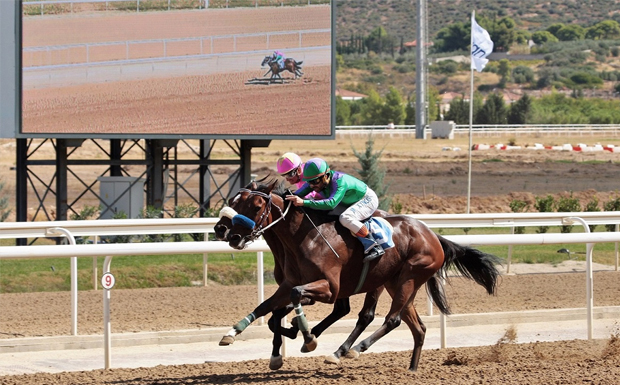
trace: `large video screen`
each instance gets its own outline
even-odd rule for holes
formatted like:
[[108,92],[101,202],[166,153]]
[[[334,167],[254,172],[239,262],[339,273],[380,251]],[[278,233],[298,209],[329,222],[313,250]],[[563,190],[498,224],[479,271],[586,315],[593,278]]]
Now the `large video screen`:
[[93,138],[204,138],[241,139],[334,138],[333,70],[334,8],[329,0],[265,0],[175,1],[147,0],[70,3],[46,4],[42,5],[22,5],[21,34],[21,128],[16,137]]

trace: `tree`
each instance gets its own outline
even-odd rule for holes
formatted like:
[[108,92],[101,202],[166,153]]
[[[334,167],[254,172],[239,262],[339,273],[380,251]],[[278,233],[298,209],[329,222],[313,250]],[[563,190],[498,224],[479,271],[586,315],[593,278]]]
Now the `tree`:
[[451,101],[449,110],[446,112],[445,117],[446,120],[453,121],[457,124],[469,124],[469,102],[464,101],[464,96],[459,98],[455,98]]
[[507,120],[507,115],[508,111],[501,94],[494,93],[489,95],[486,101],[480,110],[477,112],[475,120],[477,124],[506,124]]
[[620,25],[617,21],[613,20],[605,20],[596,24],[588,29],[586,33],[586,38],[591,39],[605,39],[618,38],[620,35]]
[[[415,96],[413,93],[409,98],[406,104],[405,109],[405,120],[404,124],[407,125],[415,125],[416,123],[416,115]],[[620,84],[619,82],[619,86],[620,88]]]
[[12,211],[8,208],[9,200],[7,196],[4,196],[3,191],[5,185],[4,181],[0,180],[0,222],[3,222],[7,219],[11,212]]
[[384,183],[384,179],[386,172],[384,168],[380,167],[379,163],[383,150],[374,153],[374,140],[372,134],[369,134],[364,154],[357,152],[355,148],[352,148],[354,154],[357,158],[360,165],[361,169],[356,170],[359,174],[362,181],[366,183],[377,195],[379,199],[379,208],[385,210],[389,208],[391,199],[387,194],[389,186]]
[[532,34],[532,40],[535,44],[540,45],[544,44],[550,42],[548,43],[559,42],[558,38],[548,31],[537,31]]
[[366,39],[366,46],[369,51],[373,51],[378,54],[385,52],[393,52],[393,50],[396,45],[396,38],[388,34],[384,28],[381,26],[372,30]]
[[457,22],[443,28],[438,31],[436,40],[434,42],[434,49],[438,52],[450,52],[454,51],[467,50],[470,44],[470,32],[471,28],[469,23],[466,27],[465,23]]
[[499,66],[498,73],[501,77],[499,84],[500,89],[501,88],[505,88],[507,82],[511,80],[510,78],[511,72],[511,67],[510,62],[506,59],[501,59],[499,62]]
[[507,119],[507,124],[528,124],[532,113],[532,99],[525,93],[521,98],[510,107]]
[[572,41],[583,40],[586,32],[584,28],[578,25],[566,25],[556,32],[556,37],[561,41]]
[[382,108],[382,117],[385,123],[386,124],[391,122],[397,125],[401,125],[404,123],[406,115],[405,111],[405,107],[403,103],[402,97],[399,91],[395,87],[390,87],[388,92],[385,98],[385,102]]
[[380,95],[372,88],[368,93],[361,108],[360,114],[361,124],[364,125],[386,125],[381,114],[384,102]]
[[533,82],[535,79],[535,74],[533,70],[529,67],[525,66],[516,66],[512,71],[512,75],[514,82],[518,84],[529,83]]
[[351,109],[348,102],[344,101],[341,96],[336,96],[336,125],[342,126],[343,125],[351,125]]

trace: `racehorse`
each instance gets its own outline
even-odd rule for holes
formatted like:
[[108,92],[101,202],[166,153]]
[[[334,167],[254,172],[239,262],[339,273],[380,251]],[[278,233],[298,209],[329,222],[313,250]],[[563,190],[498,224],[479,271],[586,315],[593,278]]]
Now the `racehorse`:
[[[375,311],[379,298],[385,287],[381,287],[367,294],[358,320],[355,327],[346,341],[333,356],[332,363],[336,363],[342,355],[346,354],[353,343],[374,319]],[[279,309],[273,312],[273,317],[269,319],[268,326],[274,334],[273,347],[273,356],[278,357],[280,348],[282,344],[281,335],[295,340],[300,329],[294,317],[291,328],[281,327],[281,319],[294,309],[290,304],[283,309]],[[350,301],[348,297],[336,300],[332,311],[327,317],[312,328],[311,334],[318,338],[327,328],[350,312]],[[270,248],[274,257],[274,278],[278,284],[283,283],[283,270],[285,254],[282,242],[273,233],[267,233],[263,236],[269,240]],[[232,224],[231,215],[227,215],[227,208],[223,208],[220,213],[220,219],[214,227],[215,235],[218,240],[227,240],[227,236]],[[269,365],[273,369],[277,369],[282,365],[281,356],[279,360],[272,360]],[[221,345],[225,346],[235,342],[232,336],[222,340]],[[388,213],[378,209],[372,216],[384,216]],[[303,344],[301,352],[309,352],[307,347]]]
[[280,73],[284,71],[288,71],[294,74],[295,79],[303,75],[302,68],[303,61],[298,62],[291,58],[286,58],[284,61],[284,69],[280,68],[280,65],[274,60],[272,56],[265,56],[261,64],[261,67],[267,65],[271,68],[262,76],[267,76],[271,71],[271,79],[277,78],[282,79]]
[[[483,286],[490,295],[495,293],[499,272],[495,265],[500,262],[499,258],[472,248],[458,245],[434,233],[422,223],[408,216],[394,215],[386,218],[392,227],[395,246],[387,250],[381,258],[371,262],[364,279],[363,250],[360,242],[338,222],[319,212],[296,207],[284,200],[282,191],[276,190],[277,180],[265,185],[258,185],[254,182],[239,191],[229,206],[235,213],[227,238],[231,247],[240,250],[261,235],[271,234],[280,240],[284,253],[283,279],[275,293],[234,326],[223,339],[231,338],[240,333],[257,318],[292,304],[295,310],[297,325],[302,333],[307,350],[312,351],[317,345],[316,339],[309,330],[301,304],[315,301],[331,303],[359,292],[372,292],[384,285],[394,300],[382,326],[369,337],[349,350],[354,355],[366,351],[369,347],[404,321],[411,330],[414,342],[409,370],[415,371],[418,367],[426,329],[415,309],[413,302],[419,288],[426,282],[428,292],[434,303],[442,313],[449,314],[449,306],[439,283],[439,275],[453,266],[464,276]],[[281,368],[281,355],[272,351],[270,369]],[[270,248],[272,242],[265,236]]]

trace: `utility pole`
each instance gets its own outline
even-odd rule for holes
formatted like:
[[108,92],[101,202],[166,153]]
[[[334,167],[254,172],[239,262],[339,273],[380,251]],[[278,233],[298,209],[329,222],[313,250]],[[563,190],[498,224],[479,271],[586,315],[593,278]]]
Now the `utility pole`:
[[417,0],[417,19],[416,52],[416,139],[426,139],[425,131],[426,117],[426,65],[425,44],[426,38],[425,34],[426,28],[426,0]]

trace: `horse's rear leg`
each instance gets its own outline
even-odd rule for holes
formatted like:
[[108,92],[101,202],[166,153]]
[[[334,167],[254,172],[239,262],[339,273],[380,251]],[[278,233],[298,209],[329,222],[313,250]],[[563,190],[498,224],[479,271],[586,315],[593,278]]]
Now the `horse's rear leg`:
[[357,358],[359,354],[367,350],[377,341],[399,326],[401,322],[401,313],[403,309],[407,304],[409,300],[413,301],[413,298],[417,289],[415,286],[413,279],[411,279],[395,290],[391,287],[387,287],[393,299],[390,310],[381,327],[375,331],[372,335],[365,339],[355,346],[347,353],[347,357],[352,358]]
[[411,371],[416,371],[418,367],[425,338],[426,328],[418,314],[413,304],[412,300],[401,313],[402,320],[407,324],[412,334],[414,341],[414,347],[409,369]]
[[359,313],[358,320],[354,329],[346,340],[338,349],[338,350],[331,355],[325,357],[325,363],[338,364],[341,357],[349,352],[349,350],[355,341],[374,319],[375,311],[379,298],[385,287],[381,287],[372,292],[367,293],[364,302],[363,307]]

